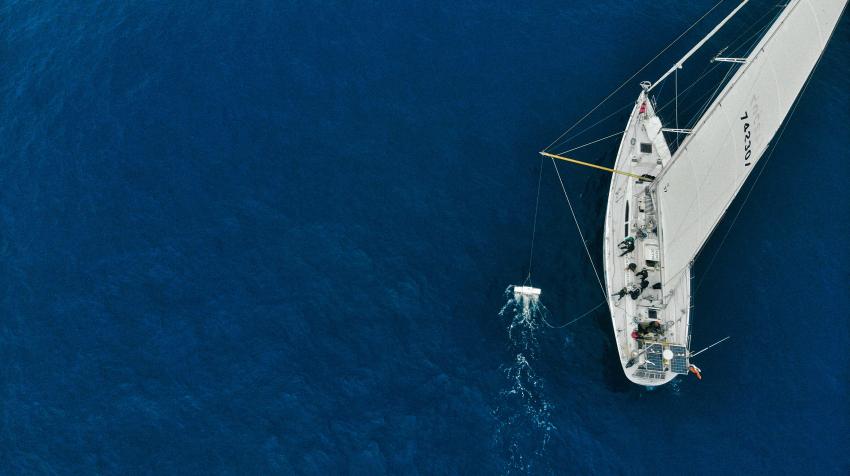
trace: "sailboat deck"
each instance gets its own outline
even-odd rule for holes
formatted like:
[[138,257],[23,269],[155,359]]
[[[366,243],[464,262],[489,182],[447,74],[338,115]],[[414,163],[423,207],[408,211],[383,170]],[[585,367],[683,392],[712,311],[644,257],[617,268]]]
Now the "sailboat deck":
[[[687,372],[688,323],[690,300],[689,278],[686,273],[670,277],[664,275],[658,214],[655,205],[654,194],[649,193],[650,182],[623,175],[614,174],[610,188],[604,247],[605,259],[605,275],[611,314],[621,362],[629,379],[642,385],[659,385],[667,382],[678,374]],[[615,168],[636,175],[656,176],[670,159],[670,153],[661,130],[661,120],[655,116],[651,103],[642,94],[634,109],[621,143]],[[628,237],[634,238],[634,249],[625,253],[619,246]],[[676,355],[671,359],[663,359],[663,350],[671,350]],[[633,365],[626,367],[633,358]]]

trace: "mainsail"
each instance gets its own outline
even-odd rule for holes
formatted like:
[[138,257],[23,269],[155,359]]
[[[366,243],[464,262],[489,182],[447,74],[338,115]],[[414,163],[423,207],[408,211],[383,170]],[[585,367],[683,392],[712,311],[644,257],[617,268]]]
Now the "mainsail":
[[672,160],[655,181],[655,192],[659,213],[665,281],[669,282],[689,267],[775,135],[815,66],[829,39],[846,4],[846,0],[794,0],[787,6],[746,59],[742,59],[743,64],[694,127],[692,133],[677,151]]

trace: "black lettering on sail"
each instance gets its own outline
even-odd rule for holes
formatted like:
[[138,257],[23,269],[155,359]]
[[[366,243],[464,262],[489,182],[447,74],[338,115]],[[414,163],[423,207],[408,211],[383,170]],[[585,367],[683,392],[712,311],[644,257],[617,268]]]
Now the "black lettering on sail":
[[[744,153],[745,166],[749,166],[752,164],[749,161],[752,153],[751,148],[752,143],[750,137],[751,137],[750,124],[749,122],[744,122]],[[745,111],[744,115],[740,118],[742,121],[748,119],[749,117],[748,111]]]

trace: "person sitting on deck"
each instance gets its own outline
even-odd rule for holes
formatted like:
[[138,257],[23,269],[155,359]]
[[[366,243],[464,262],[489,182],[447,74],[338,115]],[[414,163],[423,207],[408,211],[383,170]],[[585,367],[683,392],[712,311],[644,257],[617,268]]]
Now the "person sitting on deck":
[[643,280],[647,279],[648,277],[648,271],[645,267],[642,271],[635,273],[635,276],[639,277]]
[[627,243],[625,248],[624,249],[621,245],[620,249],[623,251],[619,256],[621,257],[633,251],[635,247],[634,244],[634,239],[630,237],[625,240],[627,240],[631,239],[631,241],[625,241],[622,243]]
[[640,336],[643,337],[649,334],[663,335],[664,330],[660,322],[656,321],[651,321],[649,322],[643,322],[639,323],[637,331]]
[[660,322],[656,321],[653,321],[650,326],[650,331],[659,336],[664,334],[664,329]]
[[634,241],[635,241],[634,237],[628,236],[623,240],[623,241],[618,244],[618,246],[621,250],[629,248],[632,249],[634,248]]
[[627,288],[624,287],[617,293],[614,295],[618,297],[618,302],[627,294],[629,293],[627,289]]
[[662,285],[660,281],[652,286],[653,289],[660,290],[662,287]]
[[634,287],[629,293],[630,297],[634,300],[638,299],[642,291],[642,289],[638,287]]
[[629,265],[625,269],[633,272],[635,272],[637,265],[634,263],[629,263]]
[[645,289],[649,286],[649,282],[647,280],[643,279],[642,280],[640,284],[640,289],[641,291]]

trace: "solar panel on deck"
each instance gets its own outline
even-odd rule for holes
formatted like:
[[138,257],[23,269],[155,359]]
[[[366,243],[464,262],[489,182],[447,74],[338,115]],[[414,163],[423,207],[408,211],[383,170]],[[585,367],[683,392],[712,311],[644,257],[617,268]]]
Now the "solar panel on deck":
[[671,362],[671,371],[675,373],[682,374],[687,374],[688,370],[687,349],[683,346],[671,346],[670,349],[673,352],[674,356]]
[[660,345],[656,344],[653,344],[647,349],[646,356],[645,368],[648,370],[663,370],[662,359],[662,349]]

